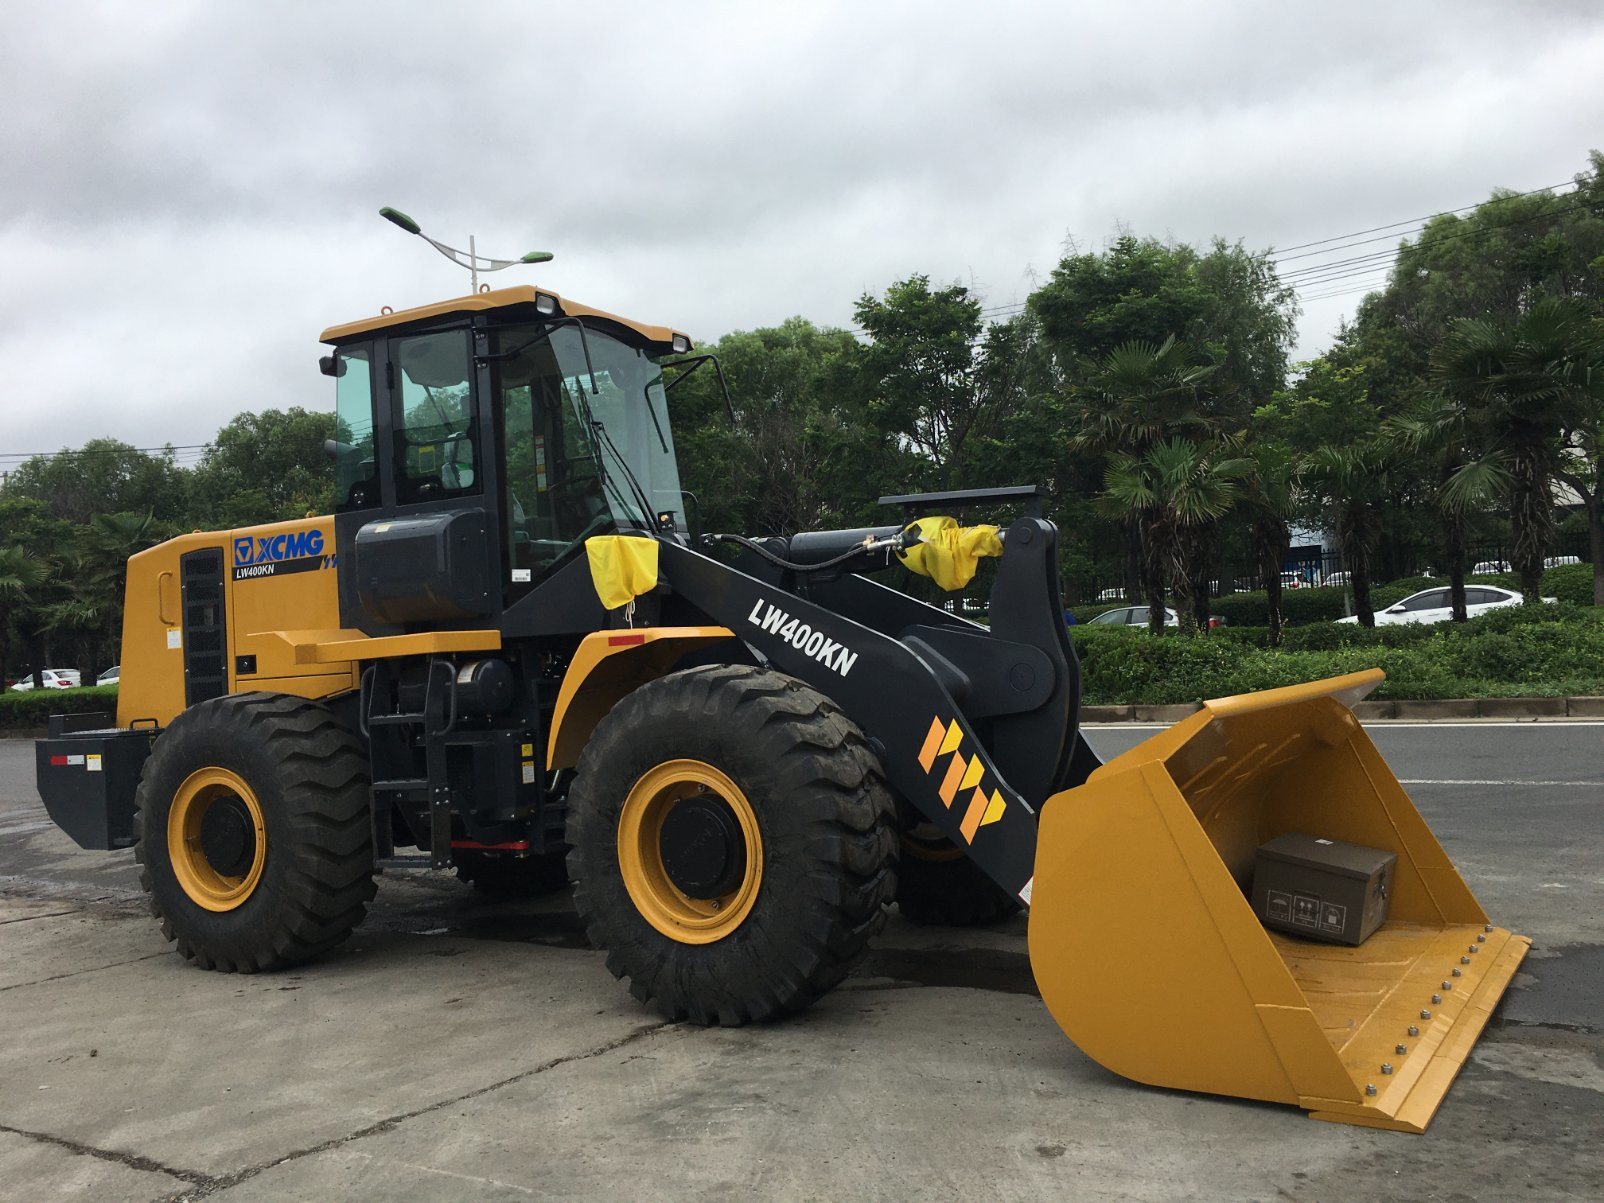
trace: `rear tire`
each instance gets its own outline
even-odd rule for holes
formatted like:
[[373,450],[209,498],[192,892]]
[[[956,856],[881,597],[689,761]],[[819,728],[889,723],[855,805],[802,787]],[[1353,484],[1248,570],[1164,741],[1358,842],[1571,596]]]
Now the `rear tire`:
[[521,857],[471,850],[454,852],[459,880],[472,886],[487,899],[494,902],[507,902],[536,898],[560,891],[569,885],[565,851]]
[[569,798],[568,839],[576,906],[592,945],[606,951],[609,971],[630,981],[630,992],[671,1019],[732,1026],[801,1011],[837,984],[865,956],[871,936],[881,928],[895,885],[894,804],[863,735],[830,700],[793,678],[748,666],[721,665],[687,670],[650,682],[623,699],[598,725],[581,758]]
[[902,835],[896,898],[900,912],[914,924],[933,926],[981,926],[1000,922],[1021,911],[1021,904],[988,877],[958,847],[935,832],[929,825],[905,819]]
[[313,958],[340,943],[361,921],[374,890],[366,756],[356,738],[324,705],[296,697],[252,692],[199,703],[177,716],[156,742],[135,796],[136,861],[141,865],[140,880],[167,939],[176,942],[178,953],[203,968],[229,972],[270,970]]

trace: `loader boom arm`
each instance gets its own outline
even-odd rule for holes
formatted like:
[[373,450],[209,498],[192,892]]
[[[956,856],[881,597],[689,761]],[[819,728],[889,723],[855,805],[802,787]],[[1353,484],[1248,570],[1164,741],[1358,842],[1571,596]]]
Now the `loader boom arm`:
[[[665,541],[661,547],[663,574],[676,593],[715,622],[727,627],[778,669],[805,681],[836,702],[870,739],[892,786],[1008,893],[1028,902],[1036,852],[1037,810],[1006,777],[978,731],[928,662],[898,638],[685,547]],[[1073,742],[1073,714],[1058,740]]]

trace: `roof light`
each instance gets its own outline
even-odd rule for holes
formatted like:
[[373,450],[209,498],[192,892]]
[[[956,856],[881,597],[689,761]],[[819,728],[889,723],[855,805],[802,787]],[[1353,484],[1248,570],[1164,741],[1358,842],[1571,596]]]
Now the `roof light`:
[[681,334],[674,334],[672,341],[672,350],[674,353],[681,354],[687,353],[690,349],[690,340],[685,336]]
[[546,316],[554,316],[558,311],[559,305],[558,298],[554,295],[536,292],[535,305],[537,313]]

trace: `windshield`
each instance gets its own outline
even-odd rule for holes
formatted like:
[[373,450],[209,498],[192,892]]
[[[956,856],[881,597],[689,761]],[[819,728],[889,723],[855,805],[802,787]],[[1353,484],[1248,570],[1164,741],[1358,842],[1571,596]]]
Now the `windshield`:
[[659,360],[601,331],[566,324],[543,332],[539,326],[499,330],[492,340],[493,380],[503,432],[508,554],[512,585],[535,581],[590,536],[616,527],[657,530],[657,513],[670,512],[678,518],[682,502]]

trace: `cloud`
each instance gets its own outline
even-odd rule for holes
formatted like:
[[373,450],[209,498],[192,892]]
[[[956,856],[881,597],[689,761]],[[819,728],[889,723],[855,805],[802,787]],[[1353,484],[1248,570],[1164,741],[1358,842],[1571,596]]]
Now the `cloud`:
[[[475,4],[53,4],[10,13],[0,56],[0,369],[0,452],[50,449],[106,433],[140,444],[202,442],[239,409],[329,403],[315,339],[325,325],[466,290],[461,273],[373,216],[381,203],[404,208],[442,239],[504,255],[551,248],[557,262],[522,274],[593,304],[711,336],[796,315],[848,325],[854,299],[915,271],[976,284],[996,307],[1020,301],[1070,239],[1096,247],[1119,227],[1200,243],[1217,234],[1258,247],[1299,243],[1474,202],[1498,184],[1524,189],[1565,179],[1581,166],[1604,121],[1595,65],[1604,60],[1604,22],[1590,6],[1186,4],[535,5],[487,1]],[[1308,303],[1299,351],[1318,351],[1358,295]]]

